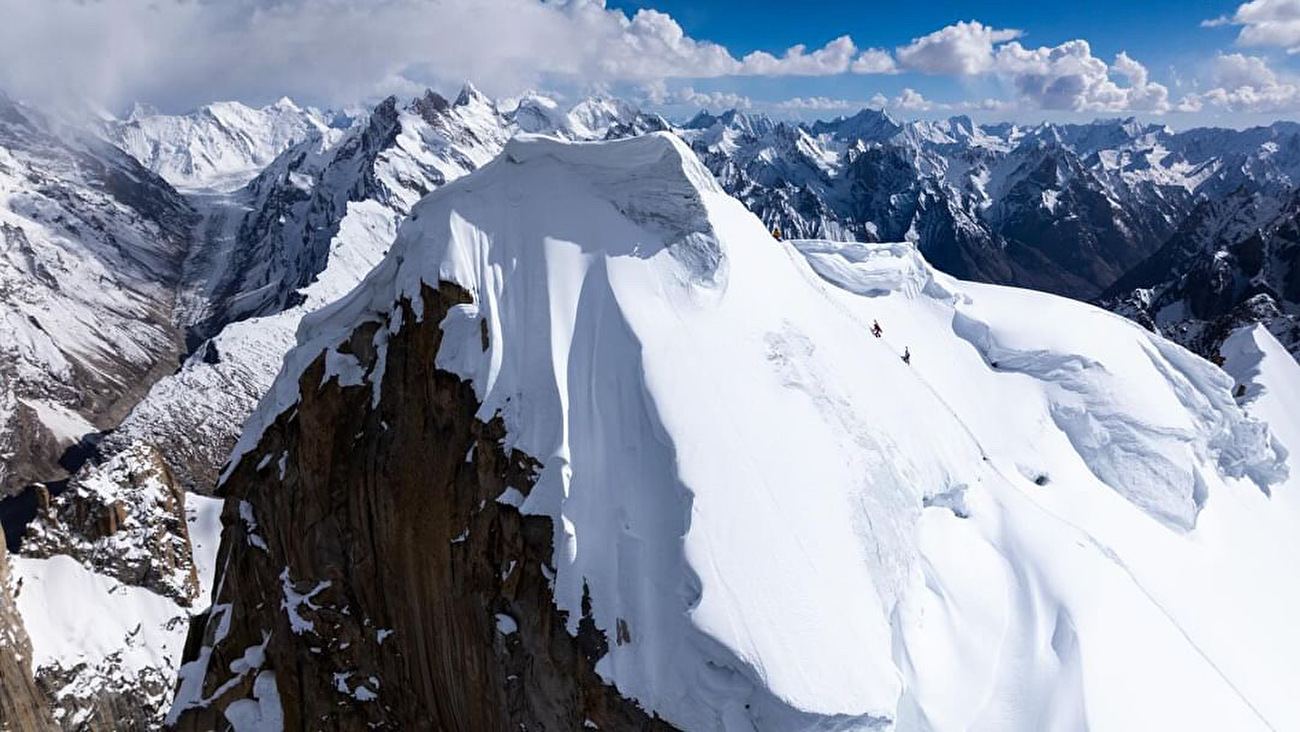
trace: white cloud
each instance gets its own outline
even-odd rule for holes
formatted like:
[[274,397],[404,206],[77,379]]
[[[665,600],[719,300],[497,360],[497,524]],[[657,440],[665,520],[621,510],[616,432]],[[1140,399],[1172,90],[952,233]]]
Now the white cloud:
[[1228,25],[1241,26],[1237,40],[1238,45],[1253,47],[1282,47],[1293,53],[1300,50],[1300,0],[1253,0],[1240,5],[1232,16],[1225,16],[1201,22],[1206,27]]
[[929,111],[936,108],[936,104],[926,99],[923,95],[910,88],[905,88],[898,97],[893,100],[890,106],[901,110],[914,112],[923,111]]
[[742,109],[747,109],[753,106],[751,99],[744,95],[728,92],[698,92],[690,87],[685,87],[677,93],[676,98],[681,103],[713,110]]
[[894,74],[900,72],[895,61],[887,50],[870,48],[863,51],[853,63],[850,68],[853,73],[860,74]]
[[895,51],[898,63],[903,68],[929,74],[957,76],[996,76],[1008,84],[1021,102],[1033,108],[1082,112],[1164,111],[1169,108],[1167,87],[1151,81],[1145,67],[1124,53],[1120,53],[1111,65],[1092,55],[1090,45],[1085,40],[1072,40],[1053,47],[1026,48],[1017,40],[1023,33],[1014,29],[997,29],[975,21],[954,24],[917,39]]
[[780,109],[807,111],[821,111],[854,109],[869,105],[865,102],[857,102],[845,99],[835,99],[822,96],[796,97],[778,103],[774,106]]
[[852,40],[847,36],[842,36],[829,42],[822,48],[808,54],[805,45],[797,45],[790,48],[779,58],[763,51],[757,51],[744,56],[738,71],[743,74],[771,76],[797,75],[802,76],[814,76],[844,73],[849,68],[857,49]]
[[991,70],[994,58],[993,53],[995,44],[1012,40],[1022,35],[1022,31],[1013,29],[995,29],[976,21],[962,21],[916,39],[909,44],[896,49],[897,62],[906,69],[937,75],[968,76],[981,74]]
[[749,75],[794,76],[891,72],[893,59],[879,49],[859,50],[847,35],[814,50],[798,44],[779,55],[756,51],[739,60],[718,43],[691,38],[669,14],[643,8],[630,17],[598,0],[274,0],[225,0],[218,2],[163,0],[0,0],[0,86],[21,97],[41,97],[53,92],[119,105],[140,98],[176,108],[219,98],[270,100],[286,94],[311,103],[339,104],[391,93],[409,94],[428,84],[449,86],[469,77],[491,93],[503,94],[565,78],[582,83]]
[[1213,60],[1211,66],[1211,79],[1217,87],[1236,88],[1245,86],[1258,87],[1272,86],[1278,84],[1278,76],[1268,65],[1264,58],[1248,56],[1239,53],[1225,54],[1219,53]]
[[1012,84],[1019,99],[1041,109],[1083,112],[1111,112],[1144,111],[1160,113],[1169,110],[1168,91],[1164,85],[1150,81],[1147,68],[1121,51],[1111,65],[1092,55],[1089,43],[1082,40],[1073,40],[1054,47],[1025,48],[1018,42],[1007,43],[997,49],[994,71]]
[[732,92],[699,92],[689,85],[675,90],[670,90],[666,82],[662,80],[655,80],[641,86],[642,99],[647,103],[666,106],[683,105],[705,108],[711,110],[746,109],[753,106],[752,100],[747,96]]
[[781,76],[821,76],[841,74],[849,71],[859,74],[885,74],[896,73],[897,69],[893,59],[886,50],[872,48],[859,50],[849,36],[845,35],[828,42],[823,48],[809,53],[803,44],[790,47],[780,58],[763,51],[752,52],[742,59],[735,73],[742,75]]
[[1233,112],[1260,113],[1293,112],[1300,109],[1300,86],[1291,78],[1282,76],[1270,68],[1263,58],[1248,56],[1239,53],[1225,54],[1220,53],[1212,60],[1210,74],[1214,87],[1206,91],[1187,95],[1179,102],[1178,109],[1184,112],[1199,112],[1207,105]]

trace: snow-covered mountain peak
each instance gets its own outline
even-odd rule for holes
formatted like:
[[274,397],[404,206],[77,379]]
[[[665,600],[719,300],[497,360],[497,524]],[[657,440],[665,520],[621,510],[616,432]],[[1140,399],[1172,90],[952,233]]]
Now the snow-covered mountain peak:
[[460,90],[455,101],[456,106],[464,106],[472,104],[492,104],[491,100],[485,95],[470,81],[465,81]]
[[301,109],[286,97],[258,110],[238,102],[214,102],[182,115],[165,115],[138,104],[126,121],[105,123],[103,132],[107,138],[174,185],[183,188],[212,188],[230,190],[243,186],[284,150],[310,136],[320,134],[330,126],[331,116],[314,109]]
[[813,135],[829,133],[839,140],[885,141],[904,128],[883,110],[865,108],[851,116],[841,116],[831,121],[813,123],[809,128]]
[[525,94],[517,99],[513,99],[501,105],[508,118],[522,133],[549,133],[563,128],[565,112],[554,98],[540,94]]
[[[1281,446],[1232,400],[1233,381],[1208,363],[1108,312],[1050,295],[958,281],[932,270],[913,245],[774,240],[760,220],[723,193],[686,145],[665,134],[596,144],[519,137],[495,161],[431,194],[415,207],[388,254],[354,292],[303,320],[296,346],[233,455],[224,490],[254,518],[261,549],[238,522],[229,528],[219,627],[182,671],[181,727],[285,687],[332,699],[331,669],[376,668],[369,688],[407,690],[411,668],[382,663],[373,628],[393,629],[390,644],[440,643],[443,616],[424,613],[430,602],[484,634],[483,668],[528,668],[549,662],[534,643],[558,637],[536,621],[554,604],[602,681],[681,729],[716,729],[719,719],[756,728],[979,728],[1049,719],[1065,730],[1100,725],[1249,728],[1298,722],[1288,681],[1300,652],[1300,629],[1276,619],[1298,611],[1294,519],[1264,495],[1286,477]],[[428,542],[437,577],[374,589],[356,566],[417,536]],[[481,572],[483,595],[458,594],[462,547],[487,537],[504,547]],[[342,704],[375,725],[400,726],[437,706],[415,695],[403,706]],[[547,703],[484,711],[486,728],[517,727]],[[519,562],[520,520],[550,545]],[[231,662],[257,643],[275,672]],[[362,639],[314,656],[322,635]],[[546,588],[541,610],[509,586]],[[1257,673],[1260,657],[1276,660],[1272,673]],[[523,682],[531,702],[549,692]],[[288,596],[292,611],[264,612]],[[348,508],[326,510],[341,490]],[[326,539],[361,531],[353,544]]]
[[618,125],[627,125],[633,123],[639,113],[638,109],[627,101],[603,96],[596,96],[587,98],[573,106],[567,114],[568,131],[578,139],[600,139],[605,137],[610,129]]

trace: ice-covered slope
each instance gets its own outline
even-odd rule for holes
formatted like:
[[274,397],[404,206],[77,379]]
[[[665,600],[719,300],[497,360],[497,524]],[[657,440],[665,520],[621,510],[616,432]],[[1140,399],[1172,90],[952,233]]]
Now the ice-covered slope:
[[325,130],[331,121],[327,115],[315,109],[302,109],[286,98],[258,110],[237,102],[216,102],[183,115],[164,115],[138,105],[127,120],[104,123],[104,134],[111,141],[177,187],[233,190],[242,187],[287,148]]
[[[777,243],[674,136],[659,134],[595,145],[519,137],[491,164],[416,205],[390,253],[354,293],[306,318],[285,367],[237,446],[225,488],[246,521],[226,526],[217,623],[198,630],[174,713],[184,728],[264,714],[388,724],[473,719],[498,726],[566,718],[571,727],[612,712],[579,677],[584,666],[559,666],[545,608],[529,604],[529,588],[544,587],[600,679],[681,729],[1282,729],[1299,724],[1289,685],[1300,653],[1297,515],[1278,511],[1268,494],[1287,476],[1284,448],[1232,400],[1232,381],[1210,364],[1109,313],[1049,295],[956,281],[933,271],[908,244]],[[530,547],[538,526],[550,527],[540,563]],[[477,422],[457,416],[466,400]],[[569,680],[579,692],[554,695]]]

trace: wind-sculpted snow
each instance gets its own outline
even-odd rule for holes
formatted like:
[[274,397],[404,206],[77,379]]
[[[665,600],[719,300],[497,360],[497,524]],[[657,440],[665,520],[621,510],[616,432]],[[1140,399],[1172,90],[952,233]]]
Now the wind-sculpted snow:
[[896,292],[911,296],[927,295],[939,299],[955,297],[935,277],[932,269],[927,265],[914,245],[908,243],[874,244],[817,240],[792,240],[791,244],[805,257],[814,271],[833,284],[855,294],[869,297],[884,296]]
[[[1017,315],[1010,328],[993,328],[980,316],[989,317],[980,297],[954,310],[953,333],[971,343],[990,366],[1001,371],[1024,374],[1042,383],[1049,397],[1051,418],[1097,477],[1156,518],[1185,530],[1191,529],[1206,498],[1206,485],[1201,475],[1205,465],[1215,465],[1226,475],[1251,478],[1263,491],[1287,474],[1263,425],[1243,417],[1230,398],[1231,382],[1210,364],[1173,345],[1142,333],[1137,327],[1097,311],[1091,321],[1116,320],[1115,326],[1135,330],[1125,343],[1112,344],[1105,363],[1080,354],[1079,339],[1070,344],[1071,335],[1094,339],[1098,325],[1081,323],[1063,334],[1064,321],[1039,315],[1053,312],[1050,302]],[[1030,346],[1058,343],[1073,345],[1068,351]],[[1152,383],[1162,384],[1161,390],[1149,388]]]
[[[1289,565],[1300,548],[1295,513],[1279,512],[1264,491],[1285,478],[1283,447],[1235,404],[1229,381],[1212,366],[1113,315],[1056,297],[954,280],[929,268],[911,246],[777,242],[742,205],[720,193],[689,149],[668,134],[595,144],[528,138],[511,141],[496,161],[434,192],[414,208],[387,257],[351,294],[304,319],[287,363],[234,450],[232,467],[254,450],[268,424],[298,403],[300,375],[324,352],[328,374],[371,388],[375,405],[420,397],[381,392],[386,342],[413,323],[396,303],[410,299],[420,320],[422,288],[455,285],[472,300],[447,311],[436,365],[472,382],[481,420],[503,419],[506,447],[537,457],[542,466],[532,490],[497,499],[551,520],[554,531],[554,599],[575,632],[589,616],[609,648],[596,670],[622,693],[683,729],[1285,729],[1300,724],[1290,688],[1300,651],[1300,579]],[[378,354],[368,374],[337,349],[362,324]]]

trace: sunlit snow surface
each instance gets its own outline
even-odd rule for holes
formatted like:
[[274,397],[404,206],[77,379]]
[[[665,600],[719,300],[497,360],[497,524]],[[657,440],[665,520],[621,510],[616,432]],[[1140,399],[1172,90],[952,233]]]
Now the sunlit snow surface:
[[[352,294],[303,320],[295,350],[236,448],[236,461],[297,397],[297,378],[308,363],[367,319],[389,322],[375,337],[382,350],[398,297],[418,298],[422,283],[457,282],[476,299],[447,315],[438,365],[472,379],[485,419],[502,413],[512,443],[546,466],[520,510],[551,516],[555,527],[555,600],[576,626],[584,583],[590,588],[595,621],[612,639],[599,673],[644,706],[685,729],[1253,729],[1300,729],[1293,688],[1300,662],[1300,526],[1282,444],[1237,406],[1224,373],[1114,315],[1054,296],[954,280],[930,270],[911,246],[775,241],[739,203],[727,197],[684,145],[666,134],[584,145],[528,136],[511,141],[498,161],[433,193],[415,208],[389,255]],[[1250,408],[1295,393],[1270,388]],[[481,349],[479,319],[487,320],[490,346]],[[881,340],[868,333],[873,318],[885,328]]]

